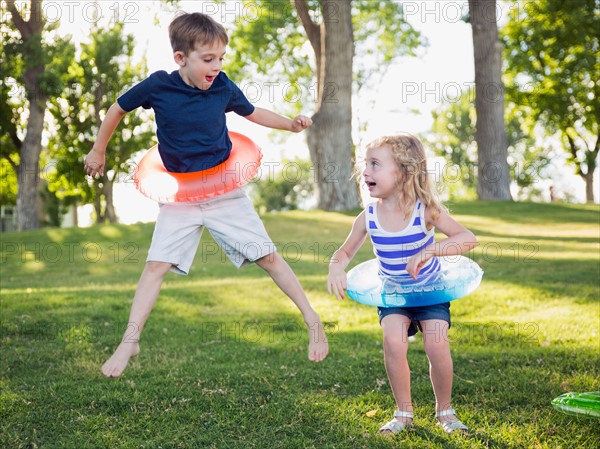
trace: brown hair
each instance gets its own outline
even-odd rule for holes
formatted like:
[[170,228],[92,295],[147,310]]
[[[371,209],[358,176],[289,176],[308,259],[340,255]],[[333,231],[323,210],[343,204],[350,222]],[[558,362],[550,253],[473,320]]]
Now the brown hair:
[[444,208],[438,197],[436,190],[428,175],[425,148],[419,139],[408,133],[403,133],[398,135],[381,137],[367,144],[367,150],[384,146],[388,146],[391,150],[395,161],[401,174],[398,181],[398,188],[400,192],[400,202],[407,216],[411,213],[417,198],[427,207],[431,208],[432,217],[435,219]]
[[196,45],[200,45],[211,44],[215,42],[220,42],[227,45],[229,41],[227,34],[223,26],[207,15],[198,12],[190,13],[182,12],[173,19],[169,26],[169,35],[172,48],[174,52],[180,51],[187,55],[195,49]]

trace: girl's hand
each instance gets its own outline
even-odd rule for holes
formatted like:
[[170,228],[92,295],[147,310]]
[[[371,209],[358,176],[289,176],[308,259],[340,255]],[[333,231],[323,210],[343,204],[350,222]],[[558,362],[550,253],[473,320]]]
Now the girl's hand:
[[328,293],[334,295],[338,299],[344,299],[345,297],[344,293],[347,287],[347,280],[346,273],[342,270],[330,269],[328,277],[327,282]]
[[293,119],[292,124],[291,131],[296,133],[300,132],[309,127],[312,125],[312,120],[308,117],[303,115],[299,115]]
[[97,175],[103,176],[104,172],[105,158],[105,153],[94,148],[93,147],[89,154],[85,157],[84,164],[84,169],[87,175],[89,175],[93,177]]
[[423,250],[418,253],[412,256],[408,261],[406,266],[406,270],[411,277],[416,280],[417,276],[421,269],[427,262],[433,254],[428,254]]

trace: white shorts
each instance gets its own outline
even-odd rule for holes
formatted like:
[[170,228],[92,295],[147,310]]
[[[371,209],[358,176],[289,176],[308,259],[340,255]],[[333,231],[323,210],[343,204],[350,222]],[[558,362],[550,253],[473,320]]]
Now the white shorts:
[[166,262],[172,264],[171,271],[183,275],[188,274],[196,253],[204,226],[208,229],[214,239],[235,266],[239,268],[276,251],[275,245],[270,238],[251,201],[243,190],[238,189],[223,195],[197,203],[179,203],[161,204],[146,262]]

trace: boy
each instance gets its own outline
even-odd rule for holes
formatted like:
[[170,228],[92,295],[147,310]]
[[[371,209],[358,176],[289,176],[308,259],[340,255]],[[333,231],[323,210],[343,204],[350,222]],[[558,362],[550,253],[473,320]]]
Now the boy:
[[[111,136],[125,114],[141,106],[153,109],[156,117],[159,152],[167,170],[174,172],[192,172],[212,168],[228,158],[231,148],[225,117],[226,112],[233,111],[253,122],[271,128],[299,132],[312,125],[311,119],[301,115],[292,120],[265,109],[255,108],[221,70],[228,39],[224,28],[208,16],[200,13],[185,13],[176,17],[169,26],[169,34],[178,70],[169,74],[163,71],[156,72],[121,96],[109,109],[99,129],[96,141],[84,164],[86,173],[91,176],[103,174],[106,147]],[[277,252],[251,202],[242,190],[238,190],[198,203],[162,204],[160,208],[147,260],[133,299],[126,333],[114,353],[102,366],[102,373],[108,377],[119,377],[131,358],[139,353],[139,339],[144,325],[157,299],[164,276],[169,271],[187,275],[196,251],[202,230],[206,226],[237,268],[254,261],[270,275],[278,286],[298,307],[309,330],[308,358],[312,361],[322,361],[328,353],[328,344],[319,316],[312,308],[295,274]]]

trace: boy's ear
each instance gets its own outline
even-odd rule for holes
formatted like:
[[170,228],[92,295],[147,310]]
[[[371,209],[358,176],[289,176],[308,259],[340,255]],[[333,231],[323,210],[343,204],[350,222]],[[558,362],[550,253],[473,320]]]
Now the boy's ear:
[[177,51],[173,54],[174,60],[179,66],[183,67],[186,65],[186,61],[185,54],[181,51]]

